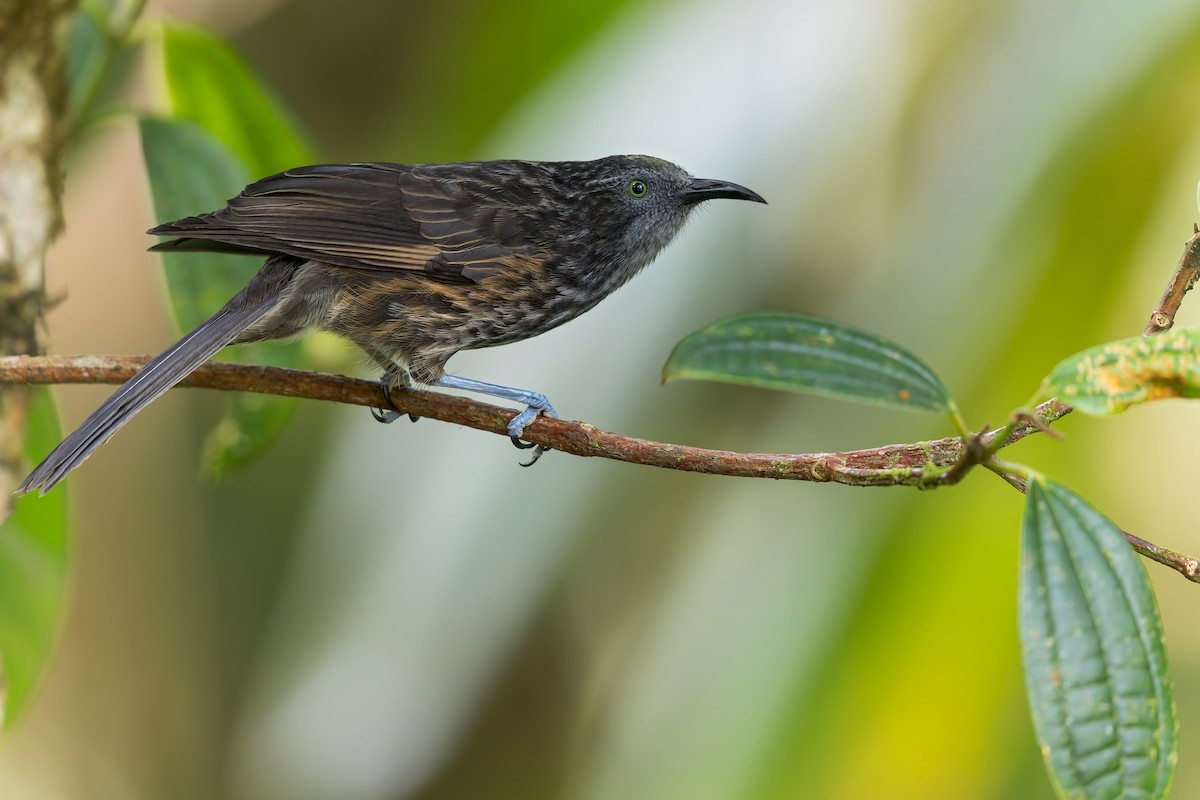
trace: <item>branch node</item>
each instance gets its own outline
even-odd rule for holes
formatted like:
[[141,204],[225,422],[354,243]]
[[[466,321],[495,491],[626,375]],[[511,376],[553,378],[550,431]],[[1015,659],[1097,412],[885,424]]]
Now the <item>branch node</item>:
[[1036,409],[1021,408],[1014,411],[1012,421],[1017,424],[1026,425],[1041,433],[1059,441],[1065,440],[1065,434],[1057,430],[1051,428],[1047,421],[1038,414]]

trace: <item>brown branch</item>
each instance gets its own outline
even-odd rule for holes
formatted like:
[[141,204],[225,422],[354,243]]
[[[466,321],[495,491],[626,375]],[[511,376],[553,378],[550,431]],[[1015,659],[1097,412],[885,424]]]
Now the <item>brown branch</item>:
[[[584,422],[540,417],[524,432],[522,439],[559,451],[586,457],[597,457],[685,471],[736,476],[841,483],[851,485],[922,485],[922,473],[930,464],[944,468],[958,461],[964,443],[957,437],[838,453],[793,454],[741,453],[650,441],[604,431]],[[179,385],[184,386],[259,393],[329,401],[372,407],[381,405],[377,382],[315,372],[210,361],[193,372]],[[149,358],[83,355],[82,356],[20,356],[0,357],[0,384],[120,384],[132,377]],[[514,411],[467,398],[434,392],[395,389],[391,395],[398,411],[504,435]],[[1030,425],[1013,433],[1012,442],[1035,430]],[[1054,414],[1053,404],[1046,404],[1047,414]]]
[[1194,582],[1200,583],[1200,561],[1181,552],[1162,547],[1123,530],[1122,533],[1136,551],[1143,556],[1176,570],[1185,577]]
[[1152,314],[1143,332],[1145,336],[1167,331],[1173,326],[1175,317],[1185,296],[1194,286],[1200,273],[1200,231],[1194,228],[1195,232],[1185,245],[1185,249],[1157,307]]
[[[559,451],[585,457],[598,457],[684,471],[735,476],[838,483],[861,486],[904,485],[930,488],[928,467],[946,468],[960,461],[964,441],[958,436],[854,451],[806,454],[744,453],[649,441],[605,431],[583,422],[540,417],[524,432],[522,439]],[[317,372],[209,361],[179,384],[183,386],[296,397],[373,407],[381,404],[377,382]],[[145,363],[149,357],[69,356],[0,356],[0,384],[119,384],[131,378]],[[427,391],[395,389],[391,395],[398,411],[504,435],[514,411],[468,398]],[[1056,420],[1067,406],[1052,400],[1034,411],[1043,424]],[[1007,446],[1039,429],[1034,424],[1019,425],[1008,437]]]

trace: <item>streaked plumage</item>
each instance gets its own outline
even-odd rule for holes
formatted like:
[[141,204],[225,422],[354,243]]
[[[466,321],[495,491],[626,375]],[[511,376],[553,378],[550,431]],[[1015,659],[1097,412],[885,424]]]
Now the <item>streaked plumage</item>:
[[[735,184],[693,178],[674,164],[646,156],[616,156],[585,162],[502,161],[416,165],[381,163],[300,167],[252,183],[223,209],[161,225],[148,232],[175,238],[150,249],[236,252],[269,257],[247,287],[200,327],[152,361],[73,432],[21,483],[20,492],[49,489],[142,408],[227,344],[283,338],[314,329],[334,332],[358,344],[391,378],[436,386],[443,379],[446,362],[455,352],[516,341],[540,334],[585,312],[647,265],[678,231],[696,203],[721,196],[764,202],[757,194]],[[539,411],[552,412],[543,395],[467,381],[472,389],[531,403],[509,430],[516,437]]]

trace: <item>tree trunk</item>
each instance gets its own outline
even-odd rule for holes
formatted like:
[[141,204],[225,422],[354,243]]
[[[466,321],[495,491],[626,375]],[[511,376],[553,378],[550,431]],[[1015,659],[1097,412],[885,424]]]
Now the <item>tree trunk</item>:
[[[0,354],[37,354],[43,350],[40,338],[44,298],[44,262],[48,246],[61,229],[62,152],[65,138],[66,58],[76,0],[0,0]],[[30,394],[28,387],[0,387],[0,522],[8,516],[11,494],[23,473],[22,443]]]

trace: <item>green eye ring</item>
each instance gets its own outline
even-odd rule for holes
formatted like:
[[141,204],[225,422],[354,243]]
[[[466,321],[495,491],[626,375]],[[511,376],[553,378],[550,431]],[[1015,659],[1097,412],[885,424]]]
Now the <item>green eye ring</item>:
[[646,182],[639,179],[635,179],[629,183],[628,188],[629,193],[632,197],[640,199],[646,196],[649,190],[649,188]]

